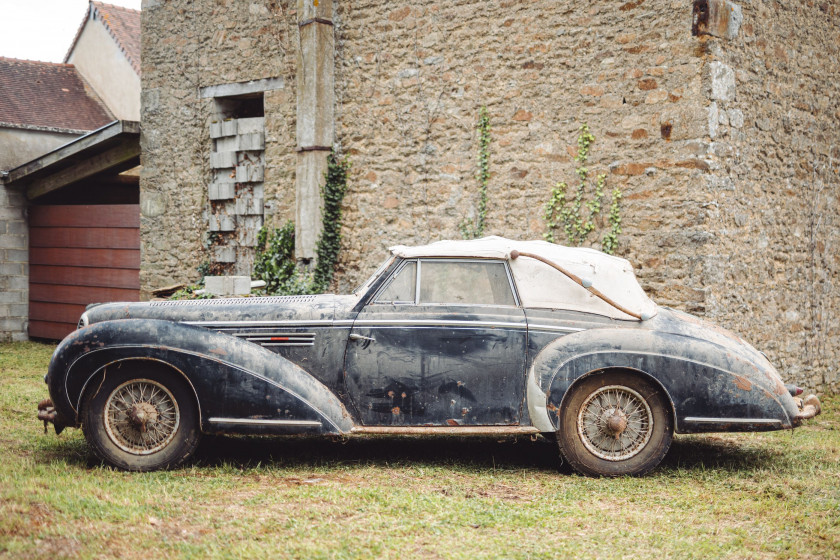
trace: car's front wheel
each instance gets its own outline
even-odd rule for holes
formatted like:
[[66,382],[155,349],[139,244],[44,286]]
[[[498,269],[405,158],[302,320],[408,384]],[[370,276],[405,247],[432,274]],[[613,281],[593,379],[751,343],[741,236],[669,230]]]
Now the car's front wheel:
[[673,435],[673,420],[667,400],[656,385],[643,377],[628,372],[607,372],[588,376],[574,385],[564,402],[557,439],[562,456],[580,473],[592,476],[642,475],[657,466],[668,452]]
[[101,383],[97,383],[85,400],[82,412],[84,434],[95,454],[103,461],[116,467],[131,471],[147,471],[177,467],[193,454],[200,438],[199,417],[190,388],[177,372],[163,368],[152,362],[135,361],[107,368]]

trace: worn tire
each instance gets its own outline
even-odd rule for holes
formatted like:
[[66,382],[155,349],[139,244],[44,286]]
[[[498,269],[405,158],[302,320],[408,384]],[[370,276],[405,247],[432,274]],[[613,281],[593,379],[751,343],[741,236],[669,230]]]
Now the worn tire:
[[177,467],[189,458],[197,447],[200,437],[199,415],[192,391],[179,373],[152,362],[134,361],[107,367],[104,376],[93,383],[84,400],[82,408],[82,426],[85,437],[94,453],[104,462],[118,468],[130,471],[150,471]]
[[606,372],[588,376],[573,385],[564,401],[557,437],[560,453],[577,472],[590,476],[606,476],[643,475],[658,465],[667,453],[673,437],[673,417],[666,397],[654,383],[639,375],[626,372]]

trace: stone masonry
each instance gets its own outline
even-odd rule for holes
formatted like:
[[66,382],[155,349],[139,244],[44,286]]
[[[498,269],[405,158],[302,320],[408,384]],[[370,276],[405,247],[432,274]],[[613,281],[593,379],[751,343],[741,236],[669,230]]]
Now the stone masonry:
[[[486,234],[539,239],[546,230],[541,218],[551,187],[558,181],[574,182],[577,129],[586,122],[595,137],[588,166],[592,174],[607,173],[607,193],[617,186],[624,191],[619,255],[631,260],[646,291],[659,303],[702,315],[738,332],[768,354],[789,381],[824,390],[837,390],[840,313],[838,222],[840,139],[839,77],[840,31],[833,3],[711,0],[556,1],[496,0],[379,2],[331,1],[334,46],[333,144],[352,161],[336,290],[347,291],[373,270],[389,245],[460,237],[458,225],[477,211],[477,116],[485,105],[492,121]],[[142,290],[197,278],[196,267],[214,251],[207,212],[211,168],[213,101],[198,95],[207,86],[267,79],[281,79],[284,87],[264,92],[264,216],[274,226],[295,218],[301,96],[299,92],[305,44],[297,3],[279,0],[145,0],[143,8],[143,174],[141,178]],[[315,0],[300,0],[309,11]]]

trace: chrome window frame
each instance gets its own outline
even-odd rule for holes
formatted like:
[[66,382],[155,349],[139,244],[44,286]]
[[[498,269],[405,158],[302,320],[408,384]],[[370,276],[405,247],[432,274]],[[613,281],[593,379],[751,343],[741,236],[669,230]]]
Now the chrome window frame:
[[[396,305],[455,306],[488,307],[521,308],[521,302],[508,261],[503,259],[474,257],[470,258],[458,257],[417,257],[404,260],[395,270],[390,277],[380,288],[371,300],[370,304],[383,305]],[[514,305],[500,304],[460,303],[455,302],[445,303],[419,302],[420,295],[422,263],[425,261],[439,262],[443,261],[457,263],[499,263],[503,265],[508,281],[508,285],[514,300]],[[399,273],[411,262],[416,262],[415,295],[414,301],[379,301],[378,299],[381,295],[390,285]]]

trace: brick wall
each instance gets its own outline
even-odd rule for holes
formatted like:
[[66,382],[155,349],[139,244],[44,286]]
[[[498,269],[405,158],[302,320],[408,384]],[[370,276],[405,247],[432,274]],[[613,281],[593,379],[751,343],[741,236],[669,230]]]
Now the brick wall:
[[[588,165],[592,173],[607,173],[607,193],[616,185],[624,191],[619,254],[634,262],[640,281],[656,301],[721,321],[766,351],[790,379],[810,386],[837,387],[837,294],[837,120],[836,66],[828,68],[840,50],[832,15],[802,0],[785,3],[742,3],[744,22],[734,39],[692,36],[692,2],[684,0],[541,2],[508,0],[367,2],[335,2],[335,138],[352,163],[337,289],[345,292],[370,273],[390,245],[460,237],[458,225],[477,211],[476,123],[480,107],[487,106],[492,122],[486,234],[539,239],[545,231],[540,215],[556,181],[574,182],[577,129],[586,122],[596,138]],[[206,251],[210,100],[198,99],[199,87],[280,76],[286,87],[265,95],[266,218],[276,225],[294,216],[296,16],[293,2],[150,1],[144,5],[143,89],[143,289],[194,278]]]

